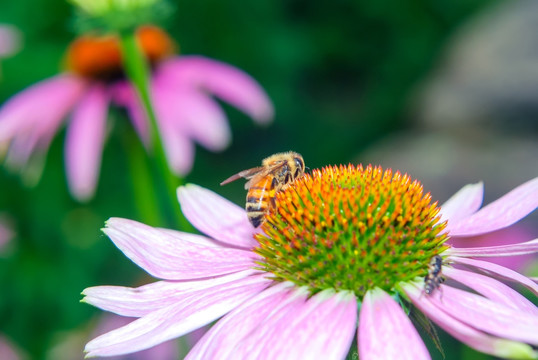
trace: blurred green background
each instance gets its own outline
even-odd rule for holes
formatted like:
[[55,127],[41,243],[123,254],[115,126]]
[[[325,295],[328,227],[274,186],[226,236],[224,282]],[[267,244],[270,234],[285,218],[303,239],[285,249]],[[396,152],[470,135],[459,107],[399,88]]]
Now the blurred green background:
[[[224,105],[232,128],[233,142],[225,152],[213,154],[198,146],[194,169],[185,180],[214,190],[241,205],[245,199],[242,185],[218,186],[222,180],[242,169],[257,166],[262,158],[276,152],[294,150],[302,154],[311,169],[329,164],[375,161],[387,166],[401,165],[390,154],[402,155],[402,171],[410,171],[414,178],[424,174],[426,188],[433,191],[434,198],[443,201],[465,183],[491,179],[495,184],[486,195],[490,200],[537,174],[536,160],[529,158],[530,164],[518,156],[523,171],[506,171],[507,180],[501,182],[502,175],[487,172],[500,165],[495,160],[487,162],[485,172],[481,172],[484,156],[455,173],[449,168],[437,168],[451,150],[450,144],[438,157],[428,152],[444,140],[425,140],[426,133],[447,134],[472,147],[479,143],[478,149],[489,153],[497,151],[495,135],[487,135],[493,126],[504,132],[503,118],[493,125],[480,121],[472,122],[472,132],[460,131],[468,125],[430,122],[421,115],[423,88],[441,66],[455,35],[460,33],[463,26],[501,3],[483,0],[396,0],[376,1],[236,0],[182,0],[164,25],[179,43],[183,54],[200,54],[226,62],[245,70],[260,82],[275,104],[276,120],[266,128],[259,127],[237,110]],[[55,358],[49,353],[67,333],[75,331],[89,334],[92,322],[102,312],[80,302],[80,293],[85,287],[109,284],[130,286],[141,282],[144,272],[131,263],[100,231],[107,217],[121,217],[142,220],[136,209],[127,165],[124,135],[130,124],[118,113],[112,113],[115,124],[105,149],[97,194],[88,204],[80,204],[71,199],[67,191],[63,160],[64,131],[56,137],[49,152],[41,181],[33,188],[24,187],[16,176],[0,169],[0,213],[10,217],[16,236],[0,259],[0,333],[8,337],[32,359]],[[0,80],[0,103],[29,85],[59,72],[66,47],[75,36],[72,26],[73,12],[70,4],[57,0],[21,0],[0,2],[0,22],[15,25],[24,35],[23,49],[16,55],[1,62],[3,76]],[[486,358],[441,333],[447,359]],[[518,127],[509,134],[517,144],[536,141],[536,125],[521,115]],[[410,144],[424,144],[419,153],[432,155],[427,159],[404,156]],[[526,115],[537,109],[518,103]],[[432,356],[441,358],[437,350],[432,348]],[[387,141],[400,147],[385,146]]]

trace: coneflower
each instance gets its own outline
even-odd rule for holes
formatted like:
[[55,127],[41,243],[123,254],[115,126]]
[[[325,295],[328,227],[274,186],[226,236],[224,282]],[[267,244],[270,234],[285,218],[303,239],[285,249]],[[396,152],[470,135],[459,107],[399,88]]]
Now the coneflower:
[[[537,358],[533,345],[538,345],[538,308],[516,291],[494,278],[499,277],[519,283],[537,294],[538,286],[531,280],[509,269],[472,257],[507,256],[537,252],[538,240],[505,246],[459,249],[450,246],[451,238],[489,232],[512,225],[535,209],[538,203],[538,177],[527,182],[480,210],[481,185],[467,186],[440,208],[425,194],[420,183],[401,173],[370,166],[324,167],[302,177],[277,194],[274,208],[267,215],[261,230],[255,230],[248,221],[244,210],[210,191],[191,184],[179,189],[179,200],[185,216],[207,237],[151,227],[126,219],[110,219],[104,231],[124,254],[160,281],[137,288],[103,286],[84,289],[85,302],[120,315],[140,318],[128,325],[98,337],[86,345],[87,356],[108,356],[138,351],[179,336],[219,319],[188,355],[187,359],[296,359],[344,359],[349,352],[358,352],[361,359],[429,359],[430,355],[407,313],[412,306],[456,338],[479,351],[504,358]],[[476,292],[471,292],[441,283],[443,278],[462,284]],[[431,291],[425,292],[428,281],[433,281]],[[359,348],[351,349],[355,337]]]

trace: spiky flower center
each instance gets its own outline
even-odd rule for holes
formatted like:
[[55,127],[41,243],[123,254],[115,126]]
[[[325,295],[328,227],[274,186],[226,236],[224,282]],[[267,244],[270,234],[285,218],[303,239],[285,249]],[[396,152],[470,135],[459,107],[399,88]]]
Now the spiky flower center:
[[[76,39],[69,47],[67,54],[67,65],[68,69],[81,76],[93,79],[106,80],[110,80],[122,76],[123,72],[122,60],[122,56],[118,37],[114,35],[96,36],[98,35],[85,35]],[[142,52],[151,64],[153,64],[169,56],[174,52],[176,45],[166,32],[155,26],[148,25],[139,27],[136,32],[136,36]]]
[[259,264],[262,269],[273,274],[276,281],[290,280],[299,286],[307,285],[313,293],[329,288],[352,291],[361,298],[367,290],[378,287],[390,292],[398,282],[412,280],[419,276],[425,276],[430,259],[444,250],[445,234],[440,234],[447,224],[439,222],[437,203],[431,203],[430,193],[424,194],[422,185],[417,181],[412,181],[409,176],[372,166],[350,166],[328,167],[314,171],[297,180],[276,195],[275,205],[268,213],[262,228],[264,232],[256,236],[260,246],[254,250],[264,258]]

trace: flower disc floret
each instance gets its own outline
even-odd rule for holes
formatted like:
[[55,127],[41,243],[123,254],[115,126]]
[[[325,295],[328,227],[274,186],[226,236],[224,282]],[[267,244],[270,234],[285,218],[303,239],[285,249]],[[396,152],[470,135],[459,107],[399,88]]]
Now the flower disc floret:
[[349,165],[328,167],[317,170],[298,179],[276,195],[274,207],[267,215],[262,228],[264,232],[256,235],[259,245],[255,251],[264,258],[258,263],[262,269],[273,274],[277,281],[291,281],[300,286],[305,285],[314,293],[330,288],[353,291],[359,298],[368,290],[377,287],[391,292],[397,283],[425,276],[431,258],[445,250],[446,233],[441,232],[447,224],[440,221],[438,203],[431,203],[430,193],[424,194],[422,185],[405,174],[370,166],[365,167]]
[[[69,70],[83,77],[99,80],[113,80],[123,76],[123,62],[119,39],[117,35],[105,35],[87,34],[77,38],[69,47],[67,54],[67,66]],[[152,65],[161,61],[173,54],[177,47],[175,43],[166,32],[157,26],[146,25],[139,27],[136,31],[136,37],[141,50],[144,55]]]

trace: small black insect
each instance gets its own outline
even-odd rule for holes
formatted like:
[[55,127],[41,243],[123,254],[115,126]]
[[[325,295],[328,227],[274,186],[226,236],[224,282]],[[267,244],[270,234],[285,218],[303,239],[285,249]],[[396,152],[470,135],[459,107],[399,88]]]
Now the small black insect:
[[424,291],[427,295],[431,295],[445,280],[442,274],[442,264],[443,260],[440,255],[434,255],[431,259],[428,265],[428,273],[424,279]]

